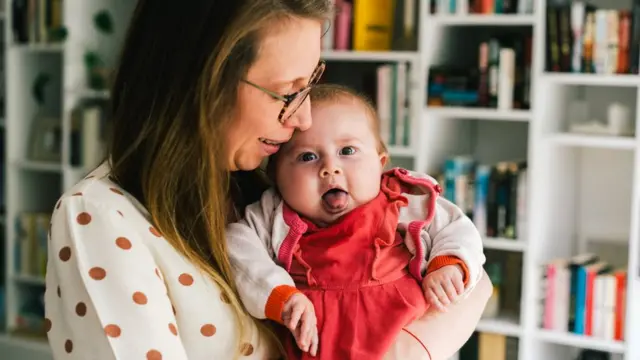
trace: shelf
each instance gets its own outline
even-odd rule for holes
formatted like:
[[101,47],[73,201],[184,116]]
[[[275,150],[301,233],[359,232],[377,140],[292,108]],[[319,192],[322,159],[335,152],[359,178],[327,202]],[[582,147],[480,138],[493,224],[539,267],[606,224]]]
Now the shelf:
[[14,163],[16,167],[26,170],[46,172],[62,172],[63,168],[62,164],[58,163],[26,160],[21,160]]
[[45,284],[45,278],[43,277],[31,275],[26,275],[18,274],[13,277],[13,278],[15,282],[24,284],[33,285],[44,286]]
[[434,115],[444,117],[463,119],[491,120],[506,121],[515,121],[526,122],[531,119],[531,112],[527,110],[521,110],[517,109],[511,110],[501,110],[486,108],[444,107],[431,107],[427,106],[425,110],[425,114],[430,115]]
[[406,157],[414,157],[415,155],[415,151],[414,149],[410,147],[400,146],[387,146],[388,151],[391,156]]
[[604,74],[591,74],[569,73],[560,73],[548,72],[543,75],[543,79],[558,84],[573,85],[600,86],[635,87],[640,86],[640,76],[633,74],[614,74],[610,75]]
[[67,93],[73,95],[83,98],[90,99],[104,99],[106,100],[110,98],[110,90],[104,90],[82,89],[70,89],[66,91]]
[[40,338],[32,338],[24,336],[12,335],[4,333],[0,333],[0,348],[4,348],[6,346],[15,346],[30,350],[36,351],[40,353],[50,353],[51,349],[46,338],[38,339]]
[[524,252],[526,249],[526,243],[523,241],[515,239],[501,238],[483,238],[483,246],[485,249],[489,249],[509,251]]
[[585,349],[599,350],[601,351],[613,353],[625,353],[625,343],[620,341],[607,340],[564,332],[545,330],[538,330],[537,336],[541,340],[551,343]]
[[535,17],[532,15],[522,15],[518,14],[510,15],[485,15],[481,14],[465,15],[439,15],[431,15],[430,21],[438,25],[459,26],[531,26],[535,24]]
[[518,322],[512,318],[500,316],[496,318],[485,318],[481,319],[476,327],[476,331],[483,332],[499,334],[514,337],[519,337],[522,333],[522,329]]
[[574,134],[557,134],[549,136],[549,140],[556,144],[560,145],[580,147],[599,148],[611,149],[630,150],[634,149],[637,143],[635,138],[625,137],[605,136]]
[[332,61],[345,61],[368,62],[401,62],[406,61],[411,62],[418,61],[420,57],[419,52],[405,51],[398,51],[378,52],[374,51],[370,52],[366,51],[332,50],[330,51],[323,51],[321,56],[323,60]]
[[17,43],[10,45],[9,49],[13,49],[18,51],[29,52],[63,52],[64,48],[64,44],[58,43]]

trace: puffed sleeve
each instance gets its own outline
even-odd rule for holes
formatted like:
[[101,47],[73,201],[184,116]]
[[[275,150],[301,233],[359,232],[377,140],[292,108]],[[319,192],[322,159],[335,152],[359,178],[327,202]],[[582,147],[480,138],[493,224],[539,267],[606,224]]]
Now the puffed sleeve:
[[167,290],[157,271],[156,262],[137,228],[117,210],[100,203],[92,202],[81,196],[71,196],[63,199],[53,213],[47,267],[45,303],[46,325],[54,359],[119,359],[173,359],[178,360],[187,359],[187,354],[182,344]]

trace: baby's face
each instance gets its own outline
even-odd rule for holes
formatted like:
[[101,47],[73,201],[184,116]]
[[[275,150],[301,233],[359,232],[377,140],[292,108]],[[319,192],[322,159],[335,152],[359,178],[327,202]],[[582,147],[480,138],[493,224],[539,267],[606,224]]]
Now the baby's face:
[[386,154],[378,154],[377,138],[373,133],[367,113],[360,104],[348,99],[336,101],[314,104],[311,113],[313,124],[308,130],[296,133],[291,140],[280,151],[276,168],[276,182],[284,200],[293,210],[320,226],[326,226],[353,209],[374,199],[379,194],[381,177],[387,158]]

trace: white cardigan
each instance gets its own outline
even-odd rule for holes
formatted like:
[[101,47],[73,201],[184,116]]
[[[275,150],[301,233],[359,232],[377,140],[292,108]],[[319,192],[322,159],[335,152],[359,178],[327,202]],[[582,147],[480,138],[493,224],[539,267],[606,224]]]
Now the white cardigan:
[[[281,301],[286,300],[286,294],[275,294],[275,288],[282,289],[281,285],[295,286],[292,278],[286,270],[290,265],[292,243],[286,240],[300,236],[304,229],[298,229],[302,225],[288,220],[283,201],[273,189],[263,193],[261,200],[247,207],[243,220],[230,224],[227,228],[227,243],[236,285],[242,301],[251,315],[261,319],[266,318],[266,306],[272,294]],[[468,280],[464,296],[470,292],[482,275],[485,259],[481,237],[473,223],[457,206],[439,195],[441,190],[432,177],[397,168],[389,172],[407,184],[413,184],[410,193],[402,194],[408,198],[409,205],[401,209],[398,230],[404,234],[405,244],[415,256],[409,266],[410,271],[418,280],[424,275],[430,260],[442,255],[455,256],[464,262],[468,271]],[[427,214],[429,200],[435,201],[433,214]],[[273,304],[273,297],[269,303]]]
[[64,194],[53,211],[46,279],[45,312],[48,335],[54,359],[92,359],[96,360],[161,359],[180,360],[233,359],[235,354],[241,354],[240,359],[269,359],[275,353],[267,354],[270,349],[266,340],[259,337],[253,326],[246,339],[238,340],[236,319],[218,286],[201,273],[156,232],[149,220],[148,213],[136,200],[109,180],[107,166],[103,165]]

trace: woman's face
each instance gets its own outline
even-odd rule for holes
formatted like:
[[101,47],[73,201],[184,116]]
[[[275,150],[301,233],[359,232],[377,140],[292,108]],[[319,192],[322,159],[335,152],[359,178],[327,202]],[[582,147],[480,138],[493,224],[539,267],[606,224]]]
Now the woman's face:
[[281,144],[289,140],[296,129],[304,131],[311,125],[309,98],[308,97],[290,117],[280,122],[278,118],[285,102],[274,98],[266,92],[284,95],[295,93],[307,85],[319,62],[321,49],[321,24],[318,20],[302,19],[289,19],[273,26],[264,34],[258,50],[257,58],[238,88],[237,104],[230,127],[225,136],[225,146],[228,162],[228,171],[252,170],[260,166],[263,159],[278,151]]

